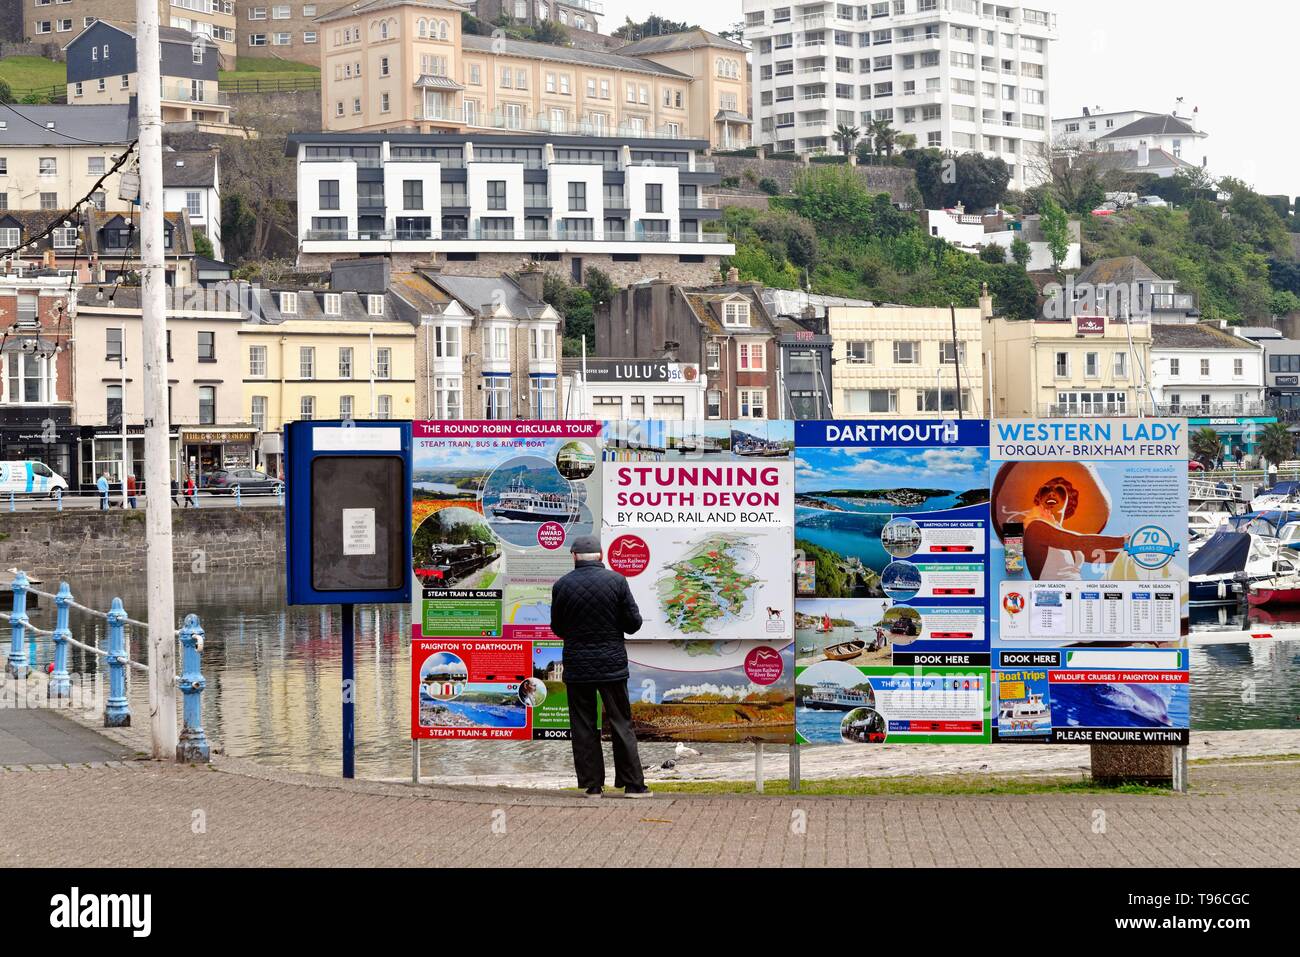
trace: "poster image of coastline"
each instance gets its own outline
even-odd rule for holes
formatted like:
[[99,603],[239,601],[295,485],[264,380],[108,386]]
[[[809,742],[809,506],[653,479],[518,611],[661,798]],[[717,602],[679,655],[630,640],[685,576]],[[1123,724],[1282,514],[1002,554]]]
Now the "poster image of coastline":
[[797,602],[795,618],[797,666],[809,666],[821,661],[843,661],[857,665],[890,664],[893,646],[907,646],[922,633],[922,615],[915,609],[903,606],[892,606],[888,600],[858,599],[801,600]]
[[556,522],[565,528],[565,539],[592,533],[593,517],[586,500],[586,488],[582,483],[570,482],[559,473],[553,461],[534,455],[521,455],[504,462],[492,471],[483,484],[482,507],[493,533],[507,543],[524,548],[538,547],[538,526],[548,522]]
[[466,589],[490,587],[500,573],[501,555],[499,546],[481,515],[468,507],[448,506],[426,515],[414,532],[412,543],[413,566],[418,580],[427,587],[444,588],[453,586]]
[[[739,423],[734,423],[731,432],[731,449],[733,457],[740,459],[753,458],[789,458],[794,451],[793,422],[772,421],[766,422],[746,423],[744,427],[737,427]],[[782,426],[789,426],[788,433]]]
[[768,686],[751,681],[742,663],[723,669],[707,671],[690,670],[708,659],[682,657],[672,668],[653,667],[630,661],[628,684],[634,730],[639,741],[684,742],[741,742],[792,743],[794,736],[793,643],[781,650],[782,666],[780,678]]
[[[901,518],[926,519],[982,506],[988,501],[986,448],[977,446],[958,446],[942,448],[901,449],[800,447],[796,456],[796,549],[813,562],[816,597],[883,597],[880,575],[895,557],[881,540],[886,528]],[[862,484],[849,484],[856,477]]]

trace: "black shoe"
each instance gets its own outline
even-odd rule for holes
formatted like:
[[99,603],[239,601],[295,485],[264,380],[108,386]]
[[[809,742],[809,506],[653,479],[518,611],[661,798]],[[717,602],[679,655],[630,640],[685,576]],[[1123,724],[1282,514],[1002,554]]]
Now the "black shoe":
[[603,788],[599,787],[594,787],[585,789],[584,797],[597,799],[601,798],[603,794]]
[[624,797],[630,799],[636,799],[651,798],[655,795],[646,785],[632,787],[628,787],[624,789]]

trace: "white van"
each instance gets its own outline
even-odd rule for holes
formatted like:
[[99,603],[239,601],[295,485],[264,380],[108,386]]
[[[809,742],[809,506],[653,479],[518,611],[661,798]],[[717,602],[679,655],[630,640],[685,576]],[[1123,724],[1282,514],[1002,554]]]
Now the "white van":
[[11,492],[19,494],[52,495],[56,489],[68,490],[68,482],[42,462],[28,460],[26,461],[0,462],[0,494],[7,494]]

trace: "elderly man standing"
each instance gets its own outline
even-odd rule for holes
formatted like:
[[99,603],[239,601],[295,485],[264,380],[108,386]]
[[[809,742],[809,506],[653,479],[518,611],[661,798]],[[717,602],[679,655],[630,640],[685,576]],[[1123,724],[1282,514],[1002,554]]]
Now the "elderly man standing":
[[553,584],[550,627],[563,642],[563,666],[571,723],[574,764],[578,783],[588,797],[600,798],[604,789],[605,767],[597,716],[597,694],[602,701],[611,726],[615,771],[615,787],[622,787],[626,798],[652,797],[644,781],[631,720],[627,683],[629,675],[624,636],[637,633],[643,622],[626,578],[604,566],[601,542],[594,536],[581,536],[571,544],[575,569]]

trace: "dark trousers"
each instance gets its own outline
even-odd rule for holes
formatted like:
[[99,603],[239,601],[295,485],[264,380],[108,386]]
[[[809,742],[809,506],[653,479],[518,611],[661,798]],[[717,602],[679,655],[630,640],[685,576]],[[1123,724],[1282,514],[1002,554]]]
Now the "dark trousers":
[[605,766],[597,715],[597,693],[601,699],[611,729],[615,771],[615,787],[644,787],[644,781],[635,737],[631,725],[631,714],[626,679],[617,681],[566,683],[571,729],[571,739],[575,770],[579,788],[604,787]]

